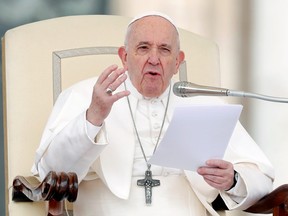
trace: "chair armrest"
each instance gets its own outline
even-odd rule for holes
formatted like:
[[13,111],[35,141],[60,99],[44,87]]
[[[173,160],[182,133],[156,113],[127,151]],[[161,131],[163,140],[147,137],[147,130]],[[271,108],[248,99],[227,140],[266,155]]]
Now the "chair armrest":
[[[288,184],[283,184],[262,198],[254,204],[244,211],[246,212],[260,214],[268,214],[273,213],[273,216],[288,216]],[[212,202],[212,207],[217,211],[219,211],[228,210],[228,209],[220,195],[218,195],[216,199]]]
[[13,189],[12,200],[17,202],[30,201],[44,201],[44,200],[48,201],[52,199],[57,201],[61,201],[67,198],[68,202],[73,202],[76,200],[78,191],[78,179],[75,173],[67,173],[62,172],[57,174],[56,172],[50,171],[47,175],[41,183],[40,183],[36,177],[28,177],[18,176],[14,178],[13,185]]
[[284,184],[275,189],[270,193],[265,196],[253,205],[244,211],[254,213],[261,213],[263,214],[274,213],[274,215],[288,215],[288,211],[287,207],[288,203],[288,184]]
[[14,177],[13,183],[12,200],[16,202],[26,202],[49,201],[48,210],[48,215],[63,215],[63,202],[66,198],[70,202],[76,201],[78,192],[78,179],[76,173],[63,173],[65,172],[58,173],[51,171],[47,175],[41,183],[36,177],[32,176],[26,177],[20,176]]

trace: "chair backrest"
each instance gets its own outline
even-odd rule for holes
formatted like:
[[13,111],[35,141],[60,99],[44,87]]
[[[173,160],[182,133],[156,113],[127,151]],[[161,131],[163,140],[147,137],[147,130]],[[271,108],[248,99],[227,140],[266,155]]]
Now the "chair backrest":
[[[125,31],[130,18],[121,16],[101,15],[87,15],[83,16],[73,16],[50,19],[21,26],[7,31],[2,40],[3,46],[3,82],[5,158],[6,176],[6,192],[7,215],[45,215],[44,203],[37,204],[25,203],[20,204],[11,202],[11,186],[14,177],[18,175],[29,176],[31,167],[34,161],[34,155],[37,148],[45,125],[52,108],[54,101],[61,90],[76,82],[99,74],[104,68],[113,63],[121,64],[117,55],[117,48],[123,44]],[[187,74],[188,80],[207,85],[220,86],[219,60],[218,49],[215,43],[190,32],[180,29],[181,49],[185,51],[186,56]],[[185,63],[181,67],[184,75],[181,79],[185,79]]]

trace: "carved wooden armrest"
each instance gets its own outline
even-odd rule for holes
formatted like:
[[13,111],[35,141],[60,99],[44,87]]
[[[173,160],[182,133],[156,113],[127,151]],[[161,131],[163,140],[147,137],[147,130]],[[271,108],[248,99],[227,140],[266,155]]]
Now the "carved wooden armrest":
[[[273,213],[273,216],[288,216],[288,184],[284,184],[275,189],[271,192],[262,198],[253,205],[244,211],[246,212],[260,214],[268,214]],[[227,206],[225,204],[220,195],[218,195],[218,197],[212,202],[212,206],[216,211],[223,210],[228,210]]]
[[270,193],[265,196],[253,205],[244,211],[254,213],[260,213],[264,214],[273,213],[274,216],[288,216],[288,206],[287,208],[288,202],[288,184],[284,184],[275,189]]
[[59,216],[63,214],[63,202],[66,198],[69,202],[73,202],[77,199],[78,189],[78,179],[76,173],[63,173],[65,172],[58,173],[51,171],[47,175],[43,181],[40,183],[36,177],[28,177],[18,176],[14,178],[13,185],[12,200],[16,202],[49,201],[48,215],[55,215]]

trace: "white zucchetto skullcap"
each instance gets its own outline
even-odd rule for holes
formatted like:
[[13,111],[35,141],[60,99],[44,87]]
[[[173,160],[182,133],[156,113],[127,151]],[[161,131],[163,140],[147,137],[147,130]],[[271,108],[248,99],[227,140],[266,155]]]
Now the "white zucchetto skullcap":
[[172,19],[167,15],[163,13],[155,11],[149,11],[144,13],[143,13],[135,17],[129,22],[128,27],[133,23],[138,20],[145,17],[150,16],[158,16],[163,18],[170,22],[175,28],[177,31],[178,32],[177,26],[176,25]]

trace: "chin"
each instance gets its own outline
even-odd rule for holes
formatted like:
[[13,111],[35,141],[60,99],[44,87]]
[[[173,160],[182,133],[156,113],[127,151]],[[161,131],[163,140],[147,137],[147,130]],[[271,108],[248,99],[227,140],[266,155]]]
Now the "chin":
[[142,95],[144,95],[146,97],[159,97],[163,92],[157,88],[158,89],[151,89],[144,91],[143,91]]
[[163,91],[163,82],[161,82],[154,80],[154,82],[150,81],[151,82],[142,83],[142,87],[140,93],[146,97],[158,97],[166,90],[164,89]]

